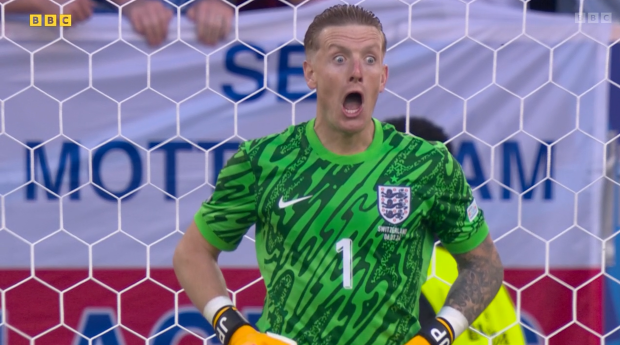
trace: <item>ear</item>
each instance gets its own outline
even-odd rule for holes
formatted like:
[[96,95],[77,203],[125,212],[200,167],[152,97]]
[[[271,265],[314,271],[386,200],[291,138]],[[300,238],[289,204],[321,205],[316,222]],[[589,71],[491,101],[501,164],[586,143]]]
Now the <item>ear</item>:
[[317,83],[315,78],[315,74],[314,67],[313,69],[311,62],[307,61],[306,59],[303,63],[303,67],[304,77],[306,81],[308,87],[312,90],[316,89]]
[[384,65],[382,69],[382,71],[380,79],[380,92],[383,92],[385,88],[388,78],[389,74],[389,70],[387,65]]

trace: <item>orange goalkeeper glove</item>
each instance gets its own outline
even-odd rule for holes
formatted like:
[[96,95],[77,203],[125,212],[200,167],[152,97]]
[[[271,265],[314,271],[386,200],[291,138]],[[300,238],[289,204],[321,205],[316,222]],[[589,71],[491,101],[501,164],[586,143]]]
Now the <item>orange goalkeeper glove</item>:
[[417,335],[406,343],[405,345],[451,345],[454,340],[454,329],[446,320],[440,317],[437,317],[426,327],[420,330]]
[[278,335],[269,332],[265,333],[261,333],[256,330],[252,327],[248,325],[244,325],[236,331],[235,331],[230,340],[229,345],[297,345],[297,343],[291,339]]
[[254,329],[233,306],[226,306],[217,312],[213,322],[216,334],[218,338],[223,345],[298,345],[295,341],[286,337],[268,332],[266,333],[261,333]]

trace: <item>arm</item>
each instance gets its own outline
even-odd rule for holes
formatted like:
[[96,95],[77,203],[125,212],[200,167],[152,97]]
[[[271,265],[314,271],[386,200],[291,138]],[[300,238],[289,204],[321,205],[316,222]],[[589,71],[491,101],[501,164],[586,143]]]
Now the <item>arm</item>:
[[445,305],[453,308],[462,313],[470,324],[482,313],[495,297],[501,287],[503,280],[503,267],[501,261],[491,237],[487,236],[483,242],[474,249],[466,253],[453,255],[458,265],[459,274],[451,288],[446,300]]
[[[17,0],[5,5],[6,13],[35,13],[39,12],[46,13],[50,13],[50,11],[54,11],[54,7],[59,7],[48,1],[26,0]],[[4,3],[9,0],[0,0],[0,3]]]
[[[195,222],[193,220],[186,232],[175,249],[173,260],[173,267],[178,280],[193,304],[206,315],[205,307],[218,299],[222,300],[228,298],[228,293],[222,272],[218,265],[217,261],[221,251],[208,242],[200,232]],[[214,308],[209,314],[217,313],[214,317],[204,315],[213,326],[218,337],[224,345],[297,345],[294,340],[268,332],[264,334],[257,332],[238,312],[233,305]],[[219,301],[215,303],[221,305]]]
[[173,267],[178,280],[193,304],[202,312],[207,302],[219,296],[228,296],[225,281],[222,273],[217,263],[218,258],[221,251],[206,241],[198,229],[196,223],[193,221],[181,239],[175,250],[173,258]]
[[420,322],[421,328],[418,334],[405,345],[450,345],[472,324],[494,299],[501,287],[503,280],[503,266],[490,235],[486,235],[483,241],[477,246],[471,250],[460,254],[452,254],[458,266],[458,276],[449,291],[445,302],[435,319],[425,319],[423,324],[420,314]]
[[446,248],[452,255],[457,263],[458,275],[448,294],[444,307],[451,307],[463,315],[470,326],[495,297],[501,287],[503,280],[503,269],[501,261],[489,232],[482,210],[478,209],[470,187],[460,165],[447,150],[444,145],[437,144],[439,151],[443,153],[442,161],[443,165],[442,177],[439,182],[437,205],[444,210],[438,212],[435,225],[439,232],[438,235]]
[[252,166],[242,146],[228,161],[226,165],[219,173],[215,189],[209,200],[203,202],[193,219],[185,234],[177,245],[173,258],[173,265],[176,276],[192,303],[213,327],[218,338],[223,345],[280,345],[295,344],[291,339],[260,333],[254,329],[236,308],[228,296],[224,277],[218,265],[218,258],[221,251],[231,252],[236,250],[246,232],[256,221],[256,205],[255,178]]
[[[193,304],[206,315],[204,308],[213,301],[217,304],[222,305],[217,299],[223,300],[229,298],[224,278],[217,261],[221,251],[208,242],[200,232],[194,220],[180,241],[175,250],[173,258],[173,267],[178,280]],[[220,341],[225,345],[297,345],[295,341],[282,336],[270,333],[263,334],[256,331],[232,305],[223,306],[212,310],[209,314],[214,314],[214,317],[204,315],[213,326]]]
[[503,280],[503,269],[489,232],[482,210],[478,209],[471,189],[460,165],[448,151],[444,144],[436,143],[437,151],[428,153],[435,164],[432,173],[436,177],[429,192],[435,201],[430,213],[429,226],[439,238],[447,251],[451,253],[455,260],[458,268],[458,275],[447,296],[444,304],[430,324],[421,328],[418,333],[407,345],[450,345],[463,333],[490,303],[498,292]]
[[[240,148],[228,161],[219,174],[214,192],[208,200],[202,202],[186,232],[176,247],[173,259],[173,267],[178,280],[195,307],[202,311],[208,322],[213,322],[217,309],[227,305],[231,305],[223,275],[218,265],[219,254],[223,251],[231,252],[237,249],[247,231],[256,221],[256,211],[253,169],[244,150]],[[218,297],[223,297],[218,299],[227,303],[216,305],[208,303]]]

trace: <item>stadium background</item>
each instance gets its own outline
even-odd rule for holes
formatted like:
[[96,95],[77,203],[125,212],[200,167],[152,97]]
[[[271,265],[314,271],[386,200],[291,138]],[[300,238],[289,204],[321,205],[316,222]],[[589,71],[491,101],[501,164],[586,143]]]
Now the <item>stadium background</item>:
[[[312,4],[240,14],[236,23],[238,36],[211,48],[196,42],[187,19],[173,20],[166,45],[152,49],[114,14],[100,14],[60,34],[59,28],[29,28],[26,18],[6,18],[0,45],[0,98],[2,126],[0,137],[0,222],[0,282],[2,313],[0,344],[27,344],[31,337],[38,344],[122,344],[195,344],[213,332],[181,291],[171,269],[172,250],[201,201],[209,197],[217,174],[240,141],[274,133],[314,116],[314,96],[307,92],[300,69],[304,51],[299,42],[312,17],[335,0]],[[403,115],[427,117],[444,128],[453,140],[456,154],[486,215],[506,269],[506,284],[517,304],[528,344],[577,344],[620,344],[620,270],[613,250],[619,242],[618,187],[609,181],[620,181],[615,134],[620,131],[620,47],[610,44],[610,24],[575,22],[575,16],[527,12],[478,2],[466,3],[454,0],[425,0],[412,5],[397,0],[363,1],[383,21],[389,44],[386,61],[391,68],[388,89],[379,99],[375,117],[382,119]],[[254,322],[260,314],[264,289],[256,264],[252,228],[237,252],[222,255],[228,286],[241,310]]]

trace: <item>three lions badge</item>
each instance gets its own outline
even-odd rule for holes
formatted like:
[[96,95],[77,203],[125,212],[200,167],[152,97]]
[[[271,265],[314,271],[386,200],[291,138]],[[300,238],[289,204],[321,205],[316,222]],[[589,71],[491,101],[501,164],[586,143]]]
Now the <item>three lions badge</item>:
[[[392,186],[379,186],[377,190],[377,202],[380,215],[389,223],[393,225],[397,225],[403,222],[410,214],[410,207],[411,191],[410,187]],[[400,240],[406,233],[406,229],[393,226],[379,226],[378,231],[384,234],[384,239],[394,241]]]

